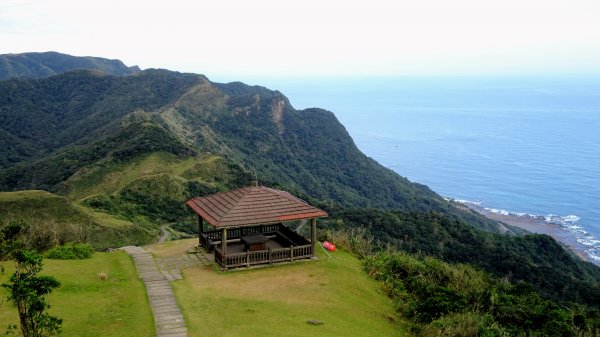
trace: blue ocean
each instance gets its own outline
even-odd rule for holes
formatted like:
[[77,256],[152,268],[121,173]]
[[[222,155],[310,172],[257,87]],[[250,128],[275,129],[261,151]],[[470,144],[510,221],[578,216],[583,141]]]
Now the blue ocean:
[[422,77],[277,80],[261,80],[256,82],[285,93],[295,108],[320,107],[334,112],[363,152],[380,163],[413,181],[425,184],[447,198],[476,202],[492,211],[540,216],[560,225],[575,240],[585,247],[585,253],[596,262],[600,262],[600,102],[600,77],[572,76],[568,77],[507,78],[499,77],[446,78]]

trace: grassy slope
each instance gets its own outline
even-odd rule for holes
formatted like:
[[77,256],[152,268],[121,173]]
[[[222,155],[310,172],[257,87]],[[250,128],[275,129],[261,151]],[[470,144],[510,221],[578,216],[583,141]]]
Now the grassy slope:
[[[390,322],[398,320],[391,302],[380,290],[380,284],[367,277],[357,259],[344,252],[336,252],[333,259],[329,259],[323,254],[319,255],[320,260],[252,270],[221,272],[210,267],[185,269],[184,280],[172,282],[177,300],[184,313],[190,336],[381,336],[407,335],[400,324]],[[151,246],[152,253],[159,256],[168,256],[183,252],[196,243],[197,238]],[[312,319],[323,321],[323,325],[314,326],[306,322]]]
[[26,190],[28,191],[8,192],[0,192],[0,216],[4,219],[8,219],[13,218],[22,220],[39,221],[43,221],[46,216],[52,217],[52,221],[59,223],[68,223],[72,222],[90,225],[93,223],[92,219],[78,209],[73,207],[67,198],[58,196],[46,191],[34,190]]
[[36,190],[25,190],[27,191],[9,192],[0,192],[0,215],[4,219],[15,219],[38,223],[46,221],[51,221],[60,224],[78,224],[88,226],[97,225],[114,228],[124,228],[134,226],[129,222],[113,218],[104,213],[92,211],[86,208],[70,202],[68,198],[56,195],[49,192]]
[[0,192],[0,219],[7,220],[20,220],[33,225],[52,225],[65,233],[70,233],[74,231],[80,233],[87,233],[88,239],[96,248],[100,249],[131,244],[137,244],[147,242],[157,235],[159,231],[146,228],[141,228],[128,221],[117,219],[105,213],[92,211],[75,203],[70,202],[68,198],[56,195],[45,191],[29,190],[16,192]]
[[127,185],[144,176],[166,173],[179,176],[199,164],[209,164],[215,161],[219,157],[213,156],[209,156],[197,158],[187,158],[183,159],[171,154],[159,152],[137,158],[132,161],[116,163],[111,163],[106,165],[98,164],[87,167],[81,170],[67,181],[61,192],[66,193],[73,199],[81,199],[94,194],[109,194],[114,193]]
[[[61,287],[49,296],[49,302],[52,306],[50,313],[63,319],[63,332],[60,336],[84,336],[88,337],[99,336],[105,337],[136,336],[145,337],[154,335],[154,323],[143,284],[139,279],[130,258],[123,252],[113,252],[111,253],[96,253],[92,259],[75,261],[45,260],[44,274],[48,274],[57,278],[61,283]],[[9,324],[18,324],[18,318],[16,310],[11,304],[4,302],[4,289],[0,288],[0,296],[2,297],[0,309],[0,333],[4,333],[4,328]],[[12,262],[2,262],[6,269],[5,273],[0,275],[0,283],[6,282],[13,269]],[[108,273],[109,279],[101,280],[97,274],[101,272]]]
[[[196,157],[182,157],[164,152],[153,152],[153,153],[140,155],[127,162],[111,161],[102,161],[85,167],[69,178],[58,192],[61,196],[44,191],[30,190],[15,192],[0,192],[0,219],[9,220],[22,220],[31,224],[51,223],[65,228],[74,226],[88,231],[91,243],[98,249],[135,244],[146,244],[158,235],[158,227],[154,219],[141,217],[131,220],[87,207],[80,201],[94,195],[115,195],[126,188],[147,188],[149,177],[155,179],[162,178],[181,181],[192,180],[211,186],[218,186],[231,180],[229,167],[221,157],[213,155],[203,155]],[[171,196],[183,204],[184,198],[179,194]],[[157,191],[143,190],[138,193],[150,195]]]

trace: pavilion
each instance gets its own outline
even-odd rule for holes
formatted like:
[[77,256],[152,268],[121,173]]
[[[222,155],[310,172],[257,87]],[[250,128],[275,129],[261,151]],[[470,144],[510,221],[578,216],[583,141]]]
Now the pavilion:
[[[186,203],[198,216],[199,245],[203,247],[209,252],[214,250],[215,260],[224,269],[235,267],[249,267],[253,265],[264,264],[310,258],[315,255],[316,232],[316,218],[326,217],[328,213],[312,206],[287,192],[263,186],[249,186],[230,191],[197,198],[190,199]],[[296,220],[311,220],[311,234],[310,241],[287,227],[282,223]],[[205,230],[205,222],[214,228]]]

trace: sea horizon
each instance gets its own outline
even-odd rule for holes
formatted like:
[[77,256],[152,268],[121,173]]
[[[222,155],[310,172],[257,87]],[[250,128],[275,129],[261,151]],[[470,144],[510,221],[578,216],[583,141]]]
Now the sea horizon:
[[559,224],[562,231],[557,237],[581,250],[592,262],[600,263],[600,212],[594,199],[600,192],[600,132],[600,76],[593,75],[577,76],[561,76],[425,77],[369,77],[316,79],[268,80],[252,83],[282,92],[296,109],[318,107],[332,111],[345,127],[361,151],[378,162],[414,182],[425,184],[443,197],[475,203],[493,213],[542,218],[549,224]]

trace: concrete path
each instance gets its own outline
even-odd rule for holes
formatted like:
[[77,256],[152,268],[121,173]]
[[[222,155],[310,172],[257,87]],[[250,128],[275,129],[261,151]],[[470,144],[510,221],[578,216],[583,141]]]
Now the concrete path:
[[156,263],[161,273],[165,276],[168,281],[179,280],[183,278],[181,272],[182,269],[197,266],[209,266],[214,263],[214,256],[211,254],[205,254],[200,251],[193,250],[183,254],[161,258],[162,257],[156,257]]
[[164,225],[160,227],[160,231],[161,233],[159,237],[158,242],[159,243],[165,242],[166,240],[170,238],[170,232],[165,228],[169,227],[166,225]]
[[166,277],[159,271],[151,254],[140,247],[129,246],[121,248],[131,256],[137,269],[138,273],[145,284],[148,297],[154,317],[157,337],[188,337],[187,328],[182,314],[175,300],[172,289]]

